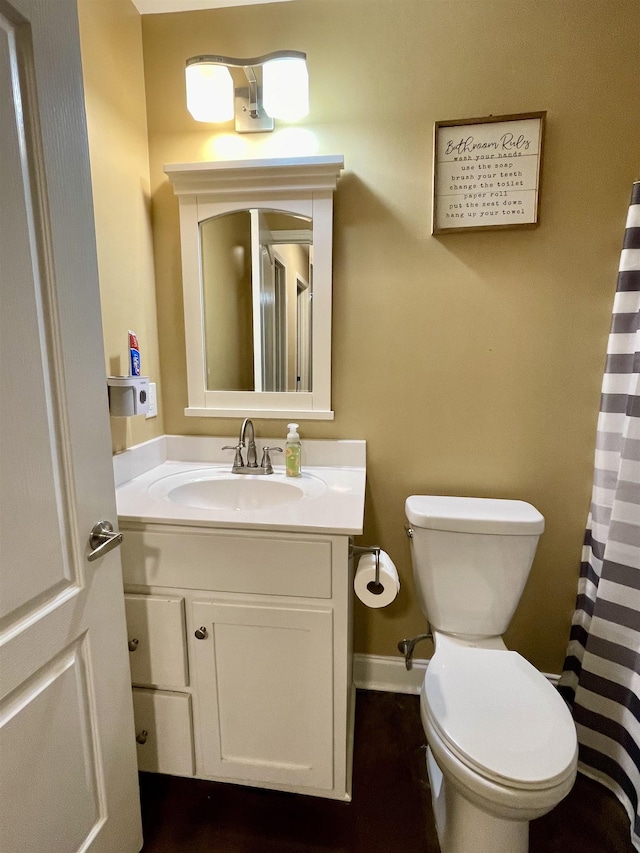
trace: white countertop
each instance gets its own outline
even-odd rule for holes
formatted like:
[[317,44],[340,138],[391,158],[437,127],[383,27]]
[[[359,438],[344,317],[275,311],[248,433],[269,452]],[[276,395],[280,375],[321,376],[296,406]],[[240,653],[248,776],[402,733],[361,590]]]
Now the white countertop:
[[[188,526],[357,535],[362,533],[366,476],[365,441],[303,441],[303,476],[286,481],[298,485],[308,493],[303,500],[255,509],[216,509],[187,506],[169,499],[163,484],[188,478],[192,472],[194,479],[229,477],[233,453],[222,451],[223,444],[236,444],[237,439],[164,436],[138,446],[114,457],[117,510],[120,523],[174,524]],[[274,475],[261,475],[260,480],[285,481],[283,465],[277,465],[277,457],[274,461]],[[278,440],[257,438],[258,451],[265,445],[274,446]],[[248,475],[238,474],[239,479]]]

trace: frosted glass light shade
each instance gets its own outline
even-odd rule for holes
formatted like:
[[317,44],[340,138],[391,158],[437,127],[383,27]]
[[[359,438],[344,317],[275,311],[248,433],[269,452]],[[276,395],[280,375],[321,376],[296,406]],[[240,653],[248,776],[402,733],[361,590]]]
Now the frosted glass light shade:
[[193,63],[186,67],[187,108],[196,121],[212,123],[230,121],[234,116],[234,87],[231,75],[227,67],[211,63]]
[[308,114],[309,110],[308,73],[305,59],[287,57],[270,60],[263,64],[263,104],[265,112],[273,118],[291,121],[299,119]]

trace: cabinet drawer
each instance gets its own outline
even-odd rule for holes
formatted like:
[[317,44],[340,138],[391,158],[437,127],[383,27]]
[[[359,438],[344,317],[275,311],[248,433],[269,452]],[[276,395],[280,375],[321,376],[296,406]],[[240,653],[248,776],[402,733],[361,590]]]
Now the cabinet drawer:
[[188,674],[185,633],[184,598],[174,597],[126,594],[125,603],[132,683],[139,685],[155,685],[177,687],[188,686]]
[[138,764],[139,770],[186,776],[192,776],[194,772],[194,760],[192,720],[190,695],[165,691],[133,688],[133,700]]
[[186,533],[182,530],[165,526],[140,530],[127,530],[122,547],[122,557],[125,583],[130,584],[241,593],[318,598],[330,598],[332,594],[331,573],[333,543],[330,537],[304,535],[284,537],[259,533],[255,535],[233,535],[205,529]]

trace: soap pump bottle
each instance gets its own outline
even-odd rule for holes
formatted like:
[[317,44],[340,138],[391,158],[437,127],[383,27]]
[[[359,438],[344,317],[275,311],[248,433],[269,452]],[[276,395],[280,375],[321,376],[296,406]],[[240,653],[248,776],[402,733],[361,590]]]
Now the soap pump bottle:
[[300,437],[297,431],[298,427],[298,423],[289,423],[287,438],[285,449],[285,468],[287,477],[297,477],[301,476],[301,446]]

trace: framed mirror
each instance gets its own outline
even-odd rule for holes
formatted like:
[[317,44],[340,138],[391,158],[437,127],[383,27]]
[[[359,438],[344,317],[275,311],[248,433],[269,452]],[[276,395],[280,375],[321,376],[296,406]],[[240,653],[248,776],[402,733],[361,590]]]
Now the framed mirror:
[[188,386],[187,415],[230,417],[246,416],[309,419],[331,419],[331,323],[333,195],[344,160],[341,156],[168,165],[164,167],[179,199]]

